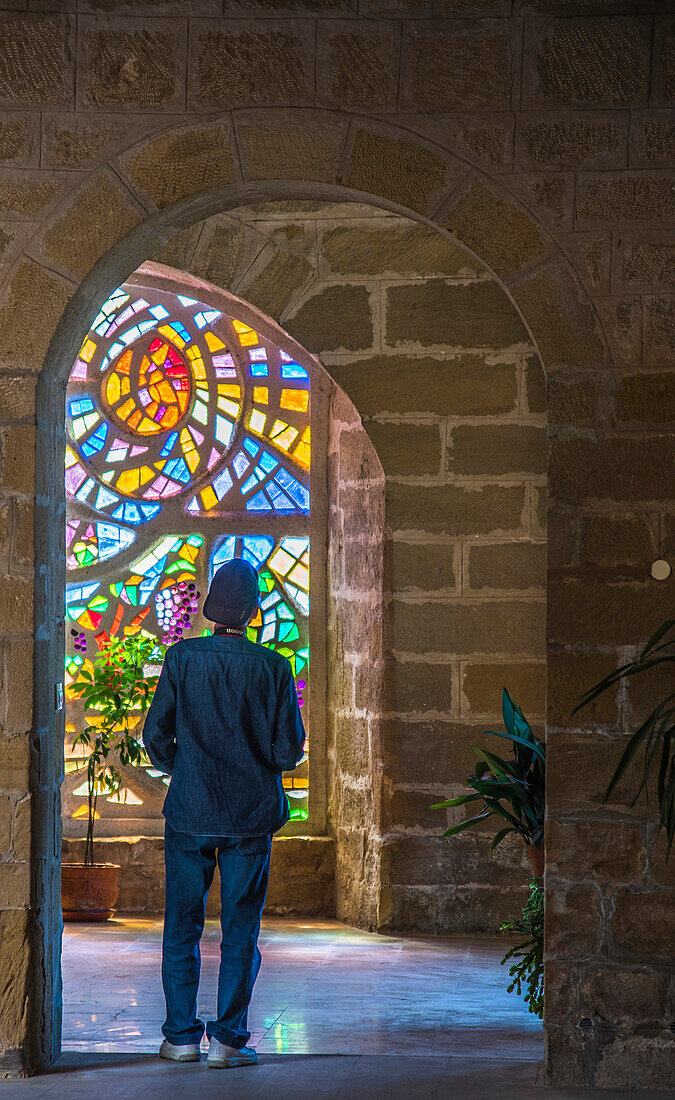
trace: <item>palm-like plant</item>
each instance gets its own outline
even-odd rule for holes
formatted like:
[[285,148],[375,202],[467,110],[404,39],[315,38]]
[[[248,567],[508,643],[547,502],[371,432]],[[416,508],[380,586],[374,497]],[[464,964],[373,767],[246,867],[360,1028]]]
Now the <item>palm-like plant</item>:
[[489,735],[511,741],[513,749],[513,759],[506,759],[486,750],[473,748],[479,762],[475,772],[465,781],[473,792],[435,804],[432,808],[454,807],[477,802],[482,803],[481,812],[447,829],[443,836],[453,836],[494,815],[507,823],[495,833],[491,843],[491,851],[509,834],[518,833],[527,845],[539,850],[544,841],[545,789],[545,766],[546,756],[544,743],[534,735],[520,708],[514,704],[507,690],[503,688],[502,711],[506,732],[486,731]]
[[[641,779],[631,805],[635,805],[643,789],[647,795],[649,777],[653,769],[657,772],[657,791],[660,827],[666,830],[668,855],[675,838],[675,691],[660,700],[639,728],[631,737],[617,765],[602,802],[607,801],[639,751],[644,750]],[[621,666],[585,692],[572,714],[621,681],[637,675],[641,675],[658,666],[675,663],[675,620],[666,620],[648,641],[636,659]]]
[[86,709],[97,712],[97,719],[89,722],[73,741],[74,746],[82,745],[85,750],[82,763],[87,769],[88,817],[84,865],[93,865],[93,843],[97,800],[100,794],[114,795],[119,792],[123,781],[119,766],[138,765],[143,759],[143,748],[131,730],[148,709],[158,680],[158,676],[146,675],[145,668],[158,644],[154,638],[142,635],[122,639],[112,638],[94,659],[93,675],[84,669],[78,678],[86,684],[80,694]]

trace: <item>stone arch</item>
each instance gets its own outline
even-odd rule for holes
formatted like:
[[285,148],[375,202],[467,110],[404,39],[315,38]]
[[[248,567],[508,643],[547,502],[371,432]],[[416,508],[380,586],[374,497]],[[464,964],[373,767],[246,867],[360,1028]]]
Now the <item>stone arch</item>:
[[[52,298],[54,307],[41,335],[45,352],[51,336],[50,322],[56,323],[73,288],[80,288],[80,304],[91,294],[86,309],[96,308],[97,265],[104,255],[109,271],[115,265],[118,282],[139,264],[151,243],[218,210],[269,198],[342,199],[367,202],[433,226],[472,252],[501,282],[537,344],[547,367],[603,363],[607,357],[602,323],[570,263],[555,238],[503,183],[439,140],[431,141],[410,128],[396,127],[368,117],[304,108],[249,109],[173,127],[135,143],[91,174],[78,187],[80,177],[67,176],[63,189],[50,190],[44,207],[45,219],[26,235],[21,254],[8,274],[9,298],[33,292]],[[158,161],[164,166],[161,174],[152,170]]]
[[[11,318],[7,335],[18,339],[20,358],[31,367],[49,344],[38,388],[36,545],[39,549],[36,576],[36,667],[42,676],[35,693],[35,727],[42,744],[41,787],[35,802],[46,829],[55,816],[56,796],[50,780],[58,767],[51,686],[61,678],[54,628],[61,612],[58,594],[63,582],[57,547],[63,516],[54,510],[49,481],[59,464],[63,390],[77,336],[108,292],[146,258],[151,246],[207,214],[273,198],[367,202],[411,218],[462,244],[489,266],[541,351],[548,370],[606,361],[605,344],[598,321],[569,264],[550,236],[504,189],[462,159],[404,129],[394,130],[372,120],[351,120],[337,112],[296,112],[243,112],[241,117],[180,127],[146,140],[90,177],[77,192],[52,210],[49,222],[33,236],[12,271],[4,315]],[[58,920],[48,905],[39,903],[54,891],[53,868],[45,867],[44,880],[37,889],[36,921],[41,928],[42,956],[56,951]],[[155,156],[172,158],[172,189],[152,197],[128,172],[129,165],[139,175]],[[287,143],[280,142],[280,159],[266,170],[263,157],[275,132],[285,134]],[[44,303],[38,331],[27,335],[25,306],[38,301]],[[514,271],[509,269],[510,242],[522,234],[527,238]],[[505,232],[497,248],[492,217],[495,200],[499,203]],[[252,127],[247,145],[231,142],[232,125]],[[219,156],[204,160],[199,150],[203,138]],[[196,163],[198,187],[181,193],[181,180],[193,179]],[[57,1030],[47,1025],[46,1050],[53,1049]],[[90,218],[99,223],[93,247]],[[326,150],[327,135],[334,133],[329,157]],[[57,959],[44,972],[57,973]],[[372,136],[376,153],[364,135]],[[86,257],[77,270],[78,257]]]

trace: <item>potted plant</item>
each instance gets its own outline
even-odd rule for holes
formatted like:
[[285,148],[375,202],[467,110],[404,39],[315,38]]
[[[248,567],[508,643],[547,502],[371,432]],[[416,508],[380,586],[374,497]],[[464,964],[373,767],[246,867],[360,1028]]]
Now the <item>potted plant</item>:
[[[646,792],[651,770],[656,772],[657,797],[659,809],[659,827],[666,831],[666,858],[668,858],[675,836],[675,692],[671,692],[659,701],[628,742],[605,792],[603,802],[607,802],[615,788],[639,752],[643,750],[642,776],[631,805],[635,805],[642,791]],[[636,660],[624,664],[585,692],[572,715],[611,687],[634,676],[647,673],[654,668],[675,663],[675,620],[666,620],[648,641]]]
[[510,741],[513,754],[511,759],[474,747],[479,762],[474,773],[465,780],[473,792],[433,805],[433,809],[483,803],[478,813],[447,829],[442,836],[453,836],[494,816],[497,827],[490,846],[492,852],[509,834],[516,833],[523,838],[532,868],[529,897],[519,918],[502,923],[499,931],[526,937],[521,942],[513,944],[500,963],[509,964],[510,983],[507,989],[523,997],[530,1011],[541,1019],[543,1015],[544,894],[542,880],[544,869],[545,772],[546,758],[545,744],[535,736],[519,707],[514,704],[507,690],[502,688],[502,711],[506,732],[486,731],[490,735]]
[[145,669],[158,645],[152,636],[138,635],[121,639],[111,638],[93,660],[93,674],[82,670],[79,679],[85,683],[80,695],[89,714],[89,722],[75,738],[73,746],[83,746],[82,767],[87,767],[88,813],[84,860],[82,864],[62,864],[62,907],[64,920],[107,920],[113,914],[118,892],[119,865],[96,863],[94,857],[94,836],[98,797],[103,794],[110,796],[119,792],[123,781],[120,766],[137,765],[142,761],[143,749],[131,729],[148,709],[158,678],[154,675],[146,675]]
[[521,941],[513,945],[500,961],[502,966],[511,962],[508,971],[511,981],[507,988],[507,992],[514,992],[523,998],[530,1012],[542,1020],[544,1003],[544,966],[543,961],[544,939],[544,890],[540,879],[534,878],[530,883],[530,894],[519,918],[503,922],[499,928],[502,933],[524,937]]
[[455,807],[476,802],[483,803],[480,812],[447,829],[443,836],[453,836],[493,816],[507,823],[496,831],[491,843],[491,852],[508,834],[517,833],[523,838],[535,878],[542,878],[544,871],[545,763],[546,757],[545,744],[534,735],[520,708],[513,703],[507,690],[503,687],[502,700],[502,711],[506,732],[486,731],[488,735],[511,741],[513,752],[513,759],[506,759],[486,750],[473,748],[479,762],[474,773],[465,781],[473,792],[435,804],[432,808]]

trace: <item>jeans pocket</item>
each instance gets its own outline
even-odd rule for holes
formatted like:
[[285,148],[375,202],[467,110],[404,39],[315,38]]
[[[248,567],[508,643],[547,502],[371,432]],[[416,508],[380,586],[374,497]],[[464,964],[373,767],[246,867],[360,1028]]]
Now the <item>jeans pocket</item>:
[[271,835],[263,835],[247,837],[232,838],[233,842],[231,848],[229,844],[222,849],[243,855],[250,855],[269,854],[271,850],[271,843],[272,839]]
[[193,851],[200,846],[200,842],[204,839],[190,834],[184,833],[174,829],[168,822],[165,822],[165,844],[178,851]]

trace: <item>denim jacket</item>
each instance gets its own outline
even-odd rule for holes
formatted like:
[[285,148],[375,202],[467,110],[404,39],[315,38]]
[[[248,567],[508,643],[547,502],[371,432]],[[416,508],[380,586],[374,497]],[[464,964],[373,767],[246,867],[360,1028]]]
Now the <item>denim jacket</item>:
[[302,757],[305,734],[290,664],[286,658],[241,636],[217,635],[184,639],[168,648],[159,682],[146,718],[142,737],[148,755],[155,767],[172,775],[162,812],[173,829],[194,835],[249,836],[275,832],[289,819],[288,803],[282,787],[282,772],[293,769]]

